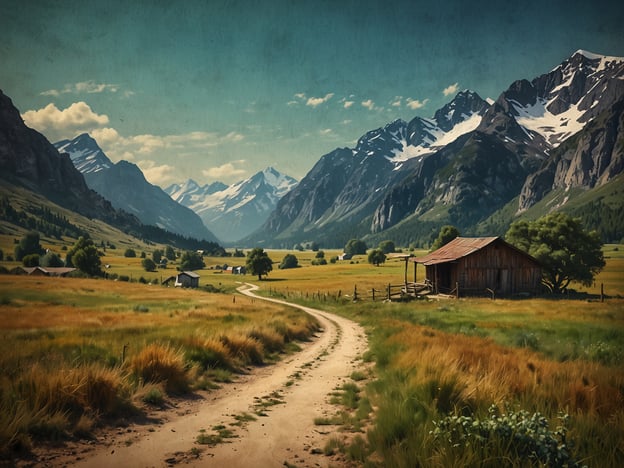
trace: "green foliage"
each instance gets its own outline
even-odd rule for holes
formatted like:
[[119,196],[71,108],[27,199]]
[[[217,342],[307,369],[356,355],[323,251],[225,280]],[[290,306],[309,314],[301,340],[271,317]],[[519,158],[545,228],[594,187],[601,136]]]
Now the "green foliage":
[[170,261],[175,261],[176,259],[176,254],[174,249],[170,246],[166,246],[165,251],[165,257]]
[[257,275],[259,280],[261,280],[262,275],[267,275],[272,269],[272,265],[273,261],[269,257],[267,253],[261,248],[255,248],[248,252],[247,257],[246,263],[247,271],[253,275]]
[[441,228],[437,237],[431,246],[432,251],[436,250],[445,245],[460,235],[459,230],[455,227],[451,225],[446,225]]
[[141,261],[142,266],[145,270],[146,271],[151,272],[156,270],[156,264],[152,259],[146,258]]
[[522,220],[512,224],[505,237],[508,242],[533,256],[543,266],[543,283],[554,292],[565,291],[570,283],[574,281],[587,286],[591,285],[596,274],[600,272],[605,265],[602,249],[602,242],[598,233],[594,231],[588,232],[583,228],[580,218],[574,218],[564,213],[554,213],[531,222]]
[[136,252],[134,249],[130,248],[127,248],[124,253],[124,257],[129,258],[136,258]]
[[159,264],[161,261],[163,257],[163,251],[159,249],[157,249],[153,251],[152,255],[152,259],[155,264]]
[[368,262],[373,265],[378,266],[384,263],[385,263],[386,257],[385,253],[380,249],[374,249],[369,253],[368,258]]
[[317,259],[321,259],[325,258],[325,252],[321,250],[318,250],[315,255],[316,260]]
[[572,467],[581,466],[571,457],[570,449],[574,446],[567,438],[568,415],[559,416],[562,423],[555,431],[550,430],[548,420],[539,413],[530,414],[525,410],[498,415],[497,407],[491,406],[489,418],[481,419],[471,416],[450,415],[434,423],[436,427],[432,432],[436,441],[448,446],[441,450],[448,452],[461,452],[468,448],[481,455],[480,459],[520,461],[528,461],[532,464],[548,466],[565,466]]
[[74,245],[67,255],[67,262],[90,276],[102,276],[100,253],[91,238],[87,237],[81,236]]
[[47,252],[44,256],[40,258],[39,264],[43,267],[64,267],[64,262],[58,255],[53,252]]
[[201,269],[205,267],[205,265],[202,257],[199,253],[191,251],[187,251],[182,254],[180,261],[180,266],[181,270],[185,271],[189,271]]
[[351,255],[362,255],[366,254],[367,246],[365,242],[359,239],[352,239],[347,242],[344,249],[344,252]]
[[40,259],[40,255],[38,254],[28,254],[30,255],[26,255],[22,258],[22,262],[25,267],[34,267],[39,266]]
[[392,253],[394,253],[396,249],[395,243],[390,240],[386,240],[379,243],[378,248],[380,250],[385,254]]
[[40,236],[39,232],[35,231],[30,231],[20,240],[18,245],[15,248],[15,259],[20,262],[26,256],[33,254],[39,255],[43,255],[45,252],[40,243]]
[[286,254],[283,259],[279,266],[279,269],[287,269],[296,268],[299,266],[297,257],[293,254]]

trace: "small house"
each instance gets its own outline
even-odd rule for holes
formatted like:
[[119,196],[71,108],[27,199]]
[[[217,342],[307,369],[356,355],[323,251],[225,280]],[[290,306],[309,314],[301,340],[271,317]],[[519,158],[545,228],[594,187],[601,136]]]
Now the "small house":
[[174,283],[175,287],[186,287],[195,288],[199,287],[199,280],[200,276],[196,273],[191,271],[184,271],[177,274],[176,279]]
[[524,293],[537,293],[541,288],[542,269],[539,263],[531,256],[506,242],[499,237],[482,237],[476,238],[458,237],[442,247],[422,257],[411,258],[410,261],[425,266],[425,282],[434,293],[461,295],[482,295],[486,294],[509,295]]
[[20,267],[23,272],[29,275],[34,276],[50,276],[65,277],[70,273],[76,270],[75,268],[65,267],[45,267],[38,266],[34,267]]

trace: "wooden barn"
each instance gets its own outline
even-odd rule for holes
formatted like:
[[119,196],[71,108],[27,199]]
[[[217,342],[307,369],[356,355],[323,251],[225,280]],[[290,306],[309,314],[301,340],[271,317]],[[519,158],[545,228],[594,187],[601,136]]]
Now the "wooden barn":
[[458,237],[439,249],[422,257],[410,258],[411,262],[425,265],[425,282],[433,293],[460,295],[511,295],[523,293],[537,293],[540,289],[542,274],[541,266],[533,257],[509,244],[499,237],[484,237],[476,238]]

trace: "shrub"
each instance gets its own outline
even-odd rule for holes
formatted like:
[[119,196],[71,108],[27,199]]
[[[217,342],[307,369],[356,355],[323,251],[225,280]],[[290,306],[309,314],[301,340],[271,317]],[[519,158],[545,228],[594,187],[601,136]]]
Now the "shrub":
[[434,423],[436,427],[432,432],[436,441],[443,441],[443,451],[448,452],[470,450],[479,454],[479,460],[520,461],[529,461],[533,464],[552,466],[562,466],[575,467],[580,465],[571,457],[570,450],[573,446],[573,442],[567,439],[567,415],[560,416],[562,423],[555,431],[550,430],[547,419],[539,413],[530,414],[523,410],[499,415],[496,406],[491,406],[489,418],[481,419],[471,416],[462,416],[450,415]]
[[131,360],[130,367],[134,374],[146,382],[158,383],[163,382],[167,392],[179,393],[188,391],[190,384],[190,379],[186,371],[184,361],[184,357],[181,351],[172,349],[170,346],[153,343],[145,348]]
[[232,356],[244,363],[258,365],[263,364],[264,360],[264,350],[262,344],[257,340],[251,337],[240,334],[233,334],[231,335],[223,335],[220,339],[223,344],[229,349]]
[[190,337],[183,342],[186,349],[186,356],[189,361],[197,363],[205,370],[213,368],[219,368],[229,370],[234,368],[229,350],[222,341],[214,338],[202,339],[198,337]]
[[270,329],[262,327],[263,328],[255,328],[248,333],[248,336],[256,340],[261,343],[266,350],[270,352],[279,352],[283,351],[284,347],[284,337],[275,330]]
[[124,253],[124,257],[131,258],[135,258],[136,256],[136,252],[134,249],[130,248],[127,248]]

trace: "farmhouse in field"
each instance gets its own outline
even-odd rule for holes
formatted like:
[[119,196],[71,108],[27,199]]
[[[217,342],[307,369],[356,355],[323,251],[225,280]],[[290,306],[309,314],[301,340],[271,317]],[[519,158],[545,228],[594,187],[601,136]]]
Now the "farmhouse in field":
[[536,293],[540,289],[542,274],[541,266],[533,257],[509,244],[499,237],[482,237],[476,238],[458,237],[437,250],[422,257],[409,258],[415,265],[415,277],[418,263],[425,266],[425,285],[433,294],[472,295],[510,295],[524,293]]
[[163,281],[163,285],[168,285],[173,281],[175,287],[186,287],[195,288],[199,287],[199,280],[200,276],[196,273],[191,271],[183,271],[174,276],[170,277]]
[[17,274],[25,274],[33,276],[56,276],[65,277],[70,273],[76,270],[75,268],[65,267],[45,267],[38,266],[34,267],[17,267],[22,271],[16,271]]

